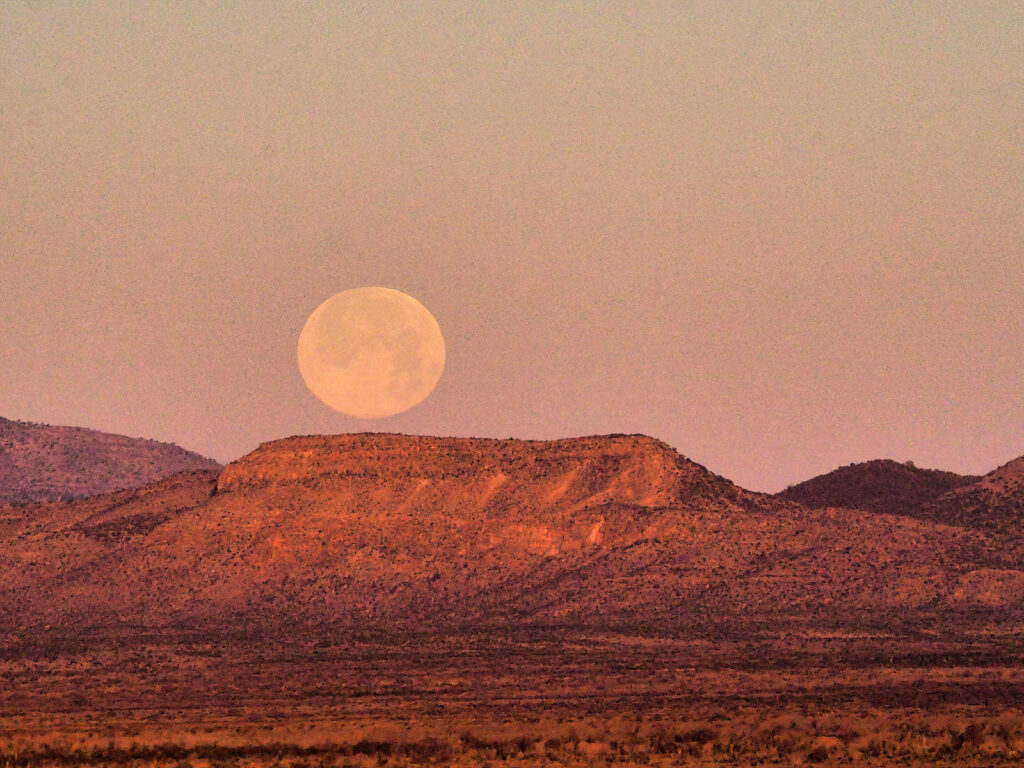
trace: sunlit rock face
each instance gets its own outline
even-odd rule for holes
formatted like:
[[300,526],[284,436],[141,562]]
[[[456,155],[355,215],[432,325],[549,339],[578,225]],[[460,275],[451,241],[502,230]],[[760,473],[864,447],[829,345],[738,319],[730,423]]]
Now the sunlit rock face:
[[743,490],[649,437],[619,435],[550,441],[528,441],[361,434],[298,437],[268,443],[216,473],[183,474],[144,489],[60,504],[5,508],[0,515],[0,535],[8,556],[0,561],[0,626],[167,627],[229,633],[255,627],[281,632],[501,629],[685,633],[716,625],[842,627],[857,631],[936,621],[967,610],[1003,621],[1020,619],[1021,540],[995,537],[982,531],[862,510],[814,509]]
[[336,488],[386,484],[399,497],[406,491],[422,492],[429,485],[437,496],[455,496],[482,509],[507,506],[514,500],[526,507],[580,508],[615,502],[655,508],[680,503],[694,496],[740,493],[733,484],[684,458],[660,441],[644,436],[591,437],[550,441],[533,441],[426,437],[380,434],[297,437],[265,444],[244,458],[225,467],[217,487],[223,491],[293,483],[320,483]]

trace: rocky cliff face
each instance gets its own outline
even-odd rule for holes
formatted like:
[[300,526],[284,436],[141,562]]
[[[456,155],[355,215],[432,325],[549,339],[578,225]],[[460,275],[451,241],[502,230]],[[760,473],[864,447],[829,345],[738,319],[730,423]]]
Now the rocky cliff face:
[[0,503],[22,503],[34,501],[50,501],[95,495],[123,489],[140,487],[182,471],[220,469],[217,462],[171,444],[111,434],[83,428],[43,425],[0,418]]

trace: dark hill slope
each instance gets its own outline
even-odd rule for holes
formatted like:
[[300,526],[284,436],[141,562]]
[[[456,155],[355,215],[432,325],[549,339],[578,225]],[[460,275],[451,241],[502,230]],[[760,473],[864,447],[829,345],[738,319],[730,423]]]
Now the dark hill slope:
[[1004,542],[1024,543],[1024,457],[1020,457],[981,477],[922,469],[886,460],[881,460],[846,466],[791,487],[778,494],[776,498],[797,502],[811,508],[841,507],[901,515],[933,523],[976,530]]
[[933,500],[923,504],[912,513],[915,517],[940,523],[976,529],[1006,539],[1024,539],[1024,457],[1020,457],[1000,467],[972,483],[960,486]]
[[976,481],[977,477],[936,470],[918,468],[908,463],[903,464],[890,460],[874,460],[867,462],[848,465],[790,487],[777,494],[778,498],[799,503],[810,508],[841,507],[884,513],[915,516],[914,511],[924,504],[938,498],[949,491]]
[[0,503],[65,500],[143,486],[182,471],[221,468],[217,462],[172,444],[111,434],[79,427],[54,426],[0,419]]

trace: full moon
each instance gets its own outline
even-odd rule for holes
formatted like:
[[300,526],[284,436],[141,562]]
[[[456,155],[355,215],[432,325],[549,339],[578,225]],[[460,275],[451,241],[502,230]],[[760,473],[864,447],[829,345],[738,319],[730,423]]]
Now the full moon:
[[443,371],[446,353],[445,342],[436,320],[422,304],[407,294],[384,287],[365,287],[343,291],[323,302],[308,318],[299,337],[297,351],[299,370],[309,390],[328,406],[347,415],[368,419],[387,417],[408,410],[422,401],[432,392]]

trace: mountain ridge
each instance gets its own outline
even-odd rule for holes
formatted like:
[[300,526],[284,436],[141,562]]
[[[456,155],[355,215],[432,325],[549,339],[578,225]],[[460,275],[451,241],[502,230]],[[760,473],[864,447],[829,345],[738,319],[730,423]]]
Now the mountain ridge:
[[982,476],[964,476],[938,470],[920,469],[908,463],[900,464],[890,460],[878,460],[848,465],[792,486],[777,494],[777,498],[795,501],[811,508],[844,507],[898,515],[946,525],[978,530],[1005,539],[1024,539],[1024,456],[1012,460]]
[[0,503],[21,503],[65,500],[143,486],[182,471],[197,469],[220,469],[218,462],[170,443],[109,433],[83,427],[59,426],[11,420],[0,417]]
[[569,627],[600,631],[694,632],[720,622],[857,630],[934,625],[967,613],[995,622],[1024,620],[1024,556],[986,532],[883,513],[834,508],[814,509],[740,488],[650,437],[624,435],[533,441],[366,434],[293,437],[267,443],[221,470],[182,473],[141,489],[64,502],[0,508],[0,539],[10,556],[0,563],[0,626],[26,631],[50,624],[74,633],[98,627],[205,628],[213,633],[258,626],[289,634],[313,631],[461,631],[467,627],[514,628]]
[[792,501],[811,507],[846,507],[871,511],[902,514],[955,488],[979,480],[979,476],[966,476],[940,470],[919,468],[909,461],[901,463],[890,459],[876,459],[839,467],[829,472],[790,486],[775,495],[780,498]]

